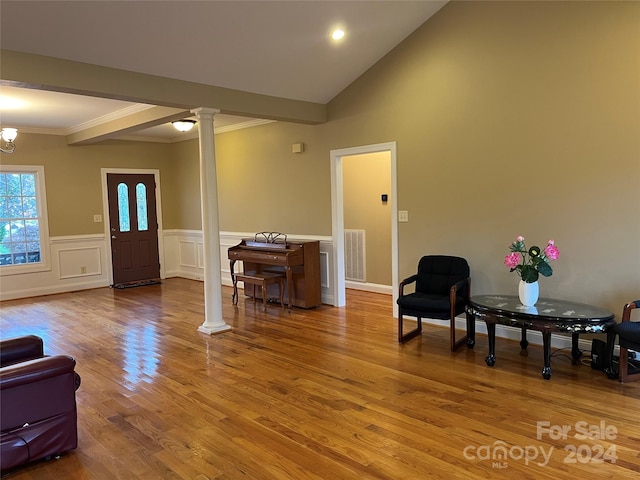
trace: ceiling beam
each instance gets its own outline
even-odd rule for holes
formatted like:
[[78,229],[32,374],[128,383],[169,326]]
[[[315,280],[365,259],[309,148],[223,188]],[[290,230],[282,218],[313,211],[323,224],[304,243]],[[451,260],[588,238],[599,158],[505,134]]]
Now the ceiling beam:
[[3,84],[26,88],[33,88],[162,106],[180,108],[189,110],[200,107],[218,108],[223,114],[239,115],[248,117],[308,124],[326,123],[327,113],[326,105],[259,94],[163,77],[45,56],[7,50],[0,50],[0,76]]
[[80,145],[94,143],[116,137],[131,132],[167,123],[175,120],[179,120],[192,115],[189,110],[166,107],[153,107],[113,120],[111,120],[73,133],[66,136],[68,145]]

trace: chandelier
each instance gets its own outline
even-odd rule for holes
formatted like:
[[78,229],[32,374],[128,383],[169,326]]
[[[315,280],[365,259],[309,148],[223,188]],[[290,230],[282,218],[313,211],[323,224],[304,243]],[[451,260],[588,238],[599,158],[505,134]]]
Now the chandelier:
[[3,153],[10,154],[14,152],[16,147],[14,141],[17,136],[17,128],[2,128],[1,132],[1,136],[2,142],[0,145],[0,151]]

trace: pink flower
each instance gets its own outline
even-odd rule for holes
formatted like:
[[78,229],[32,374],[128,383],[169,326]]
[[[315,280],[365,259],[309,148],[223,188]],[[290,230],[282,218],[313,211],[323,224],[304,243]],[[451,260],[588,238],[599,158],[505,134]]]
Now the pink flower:
[[513,269],[513,268],[517,267],[520,262],[520,256],[517,252],[513,252],[505,256],[504,263],[508,267]]
[[545,249],[545,255],[551,260],[556,260],[559,256],[559,249],[554,245],[553,240],[551,240]]
[[516,239],[517,242],[522,242],[524,241],[524,237],[522,236],[518,236]]
[[554,245],[555,243],[556,242],[552,239],[548,241],[548,245]]

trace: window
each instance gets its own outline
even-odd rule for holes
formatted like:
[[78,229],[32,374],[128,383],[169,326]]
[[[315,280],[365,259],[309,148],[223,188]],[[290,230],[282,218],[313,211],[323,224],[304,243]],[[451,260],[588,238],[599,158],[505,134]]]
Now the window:
[[[120,232],[131,232],[130,206],[129,201],[129,186],[125,183],[119,183],[117,187],[119,224]],[[148,231],[147,197],[147,191],[146,186],[142,183],[138,183],[135,188],[135,194],[137,226],[137,231]]]
[[130,230],[129,200],[129,196],[128,185],[124,183],[121,183],[117,185],[118,202],[119,224],[120,232],[129,232]]
[[47,254],[48,238],[48,227],[46,219],[44,180],[44,167],[38,166],[16,166],[2,165],[0,169],[0,271],[3,274],[48,270]]
[[147,201],[146,194],[146,186],[142,183],[138,183],[136,187],[137,212],[138,226],[138,231],[147,231],[148,229]]

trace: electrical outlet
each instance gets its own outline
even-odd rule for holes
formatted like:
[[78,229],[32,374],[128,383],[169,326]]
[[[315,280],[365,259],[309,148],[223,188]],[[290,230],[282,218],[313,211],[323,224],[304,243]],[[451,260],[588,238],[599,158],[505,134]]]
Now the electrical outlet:
[[408,215],[408,211],[398,211],[398,222],[402,222],[404,223],[409,221]]
[[93,215],[93,219],[94,223],[101,223],[102,221],[102,215],[96,214],[97,215]]

